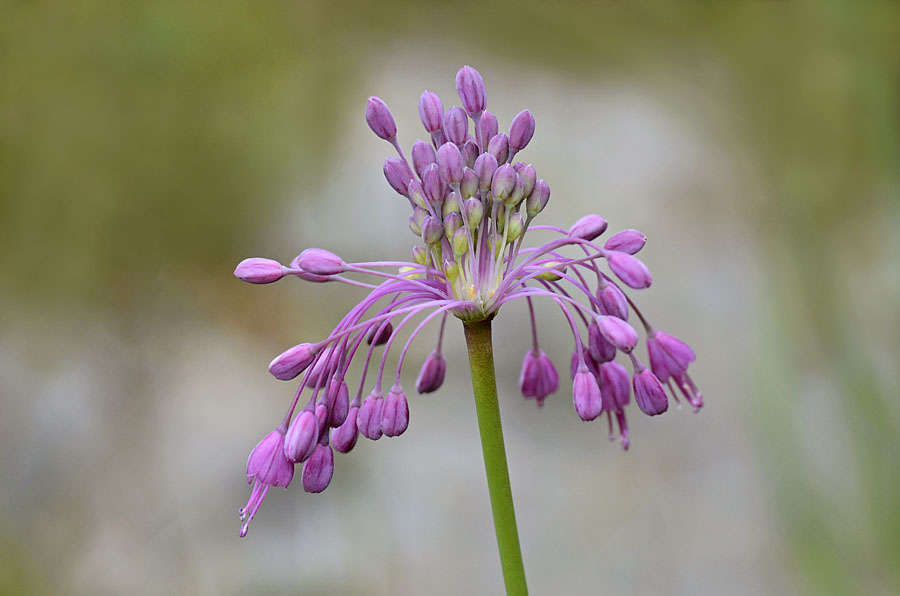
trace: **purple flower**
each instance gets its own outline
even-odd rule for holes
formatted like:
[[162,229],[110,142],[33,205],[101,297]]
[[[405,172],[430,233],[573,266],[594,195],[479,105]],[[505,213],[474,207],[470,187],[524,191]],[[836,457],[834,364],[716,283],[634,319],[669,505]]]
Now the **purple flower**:
[[[329,485],[334,469],[334,452],[351,452],[360,434],[373,441],[401,435],[409,426],[409,401],[400,383],[413,345],[431,323],[440,325],[435,347],[421,365],[415,387],[419,393],[432,393],[442,386],[448,368],[441,349],[445,322],[452,316],[466,323],[492,319],[505,304],[525,301],[529,315],[521,321],[531,329],[532,344],[524,356],[519,381],[520,392],[540,405],[559,388],[559,375],[549,356],[540,349],[533,301],[546,301],[557,310],[572,339],[571,366],[573,406],[580,419],[590,421],[606,412],[611,435],[627,449],[630,441],[626,415],[633,389],[638,408],[647,415],[659,415],[669,407],[666,387],[676,401],[679,392],[696,410],[703,399],[687,370],[695,354],[683,341],[655,329],[622,288],[649,288],[652,276],[644,263],[632,255],[644,247],[645,235],[629,229],[613,234],[602,246],[595,241],[607,228],[607,221],[597,214],[586,215],[567,228],[535,223],[550,201],[550,188],[533,165],[512,160],[532,140],[536,121],[527,109],[516,115],[507,134],[498,130],[497,118],[485,108],[484,82],[476,70],[465,66],[456,77],[461,104],[445,111],[438,95],[427,91],[419,98],[419,115],[431,142],[417,141],[411,150],[411,164],[401,150],[393,117],[382,101],[374,96],[366,105],[366,120],[376,135],[397,151],[383,163],[387,183],[410,203],[409,227],[415,237],[411,260],[353,260],[320,248],[307,248],[286,267],[273,260],[260,258],[244,260],[234,273],[249,283],[269,283],[287,275],[315,283],[342,283],[366,292],[360,301],[350,309],[323,340],[295,345],[272,360],[270,371],[278,380],[301,379],[281,425],[265,437],[249,456],[247,474],[254,487],[243,515],[242,536],[270,486],[287,486],[293,475],[293,462],[303,462],[302,485],[307,492],[320,492]],[[646,333],[649,368],[638,360],[639,331],[626,321],[631,313]],[[527,245],[524,239],[542,235],[541,245]],[[633,377],[616,359],[631,360]]]

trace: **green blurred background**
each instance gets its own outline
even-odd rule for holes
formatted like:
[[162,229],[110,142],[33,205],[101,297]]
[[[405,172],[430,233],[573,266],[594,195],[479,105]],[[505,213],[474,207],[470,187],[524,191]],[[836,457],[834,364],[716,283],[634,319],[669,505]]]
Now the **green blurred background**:
[[[0,592],[12,594],[422,594],[499,593],[501,586],[459,332],[451,329],[448,384],[435,396],[411,398],[413,423],[403,439],[360,444],[351,457],[338,457],[334,484],[321,496],[272,492],[246,540],[237,540],[237,511],[249,494],[242,478],[245,454],[280,418],[292,390],[267,376],[266,362],[287,345],[321,336],[359,296],[346,288],[289,284],[257,288],[236,283],[230,271],[246,255],[289,259],[313,244],[340,251],[347,259],[406,258],[410,244],[404,207],[381,178],[380,163],[391,151],[367,130],[362,116],[366,97],[376,93],[392,106],[404,146],[423,136],[414,107],[424,87],[454,104],[453,77],[462,63],[479,67],[502,128],[525,106],[537,117],[537,133],[526,153],[554,191],[543,221],[564,226],[590,210],[603,214],[614,228],[638,227],[651,238],[643,254],[656,283],[641,299],[660,326],[691,342],[700,356],[695,371],[709,404],[698,417],[676,411],[657,420],[635,419],[631,453],[606,443],[604,427],[580,424],[571,411],[566,387],[541,412],[516,396],[523,313],[513,310],[498,318],[498,369],[525,560],[533,593],[723,594],[897,594],[900,587],[900,10],[894,2],[589,3],[247,2],[3,2],[0,23],[0,461]],[[557,364],[569,359],[564,331],[548,310],[541,331]]]

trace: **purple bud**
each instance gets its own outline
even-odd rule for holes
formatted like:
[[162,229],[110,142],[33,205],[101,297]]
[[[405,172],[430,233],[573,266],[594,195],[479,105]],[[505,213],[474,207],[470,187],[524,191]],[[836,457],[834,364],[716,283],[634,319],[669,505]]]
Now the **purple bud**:
[[422,225],[422,237],[425,243],[429,245],[434,245],[440,242],[443,234],[443,227],[440,220],[430,215],[424,218]]
[[315,412],[318,424],[318,435],[320,438],[325,437],[328,430],[329,411],[326,405],[322,403],[316,403]]
[[484,143],[488,141],[498,134],[499,127],[497,117],[489,111],[485,111],[482,115],[479,123],[480,135],[480,142]]
[[274,358],[269,365],[268,370],[276,379],[283,380],[291,380],[307,369],[321,349],[321,345],[306,343],[302,343],[290,348]]
[[474,170],[478,180],[478,188],[483,191],[489,189],[494,174],[498,166],[498,161],[496,157],[489,153],[484,153],[477,158],[474,166]]
[[559,379],[556,369],[549,357],[543,352],[536,354],[533,350],[529,350],[524,357],[519,382],[520,390],[525,398],[535,398],[539,407],[543,405],[545,398],[558,389]]
[[463,208],[466,222],[470,229],[477,227],[482,220],[484,213],[483,203],[478,198],[471,198],[464,201]]
[[249,283],[258,284],[265,284],[275,282],[282,278],[283,274],[283,266],[278,262],[270,259],[262,258],[247,258],[240,262],[234,271],[234,275],[241,280]]
[[533,189],[526,201],[526,209],[529,216],[534,217],[544,209],[549,201],[550,193],[549,185],[543,180],[537,180]]
[[517,206],[525,196],[524,191],[524,183],[520,177],[516,174],[514,187],[504,201],[511,208]]
[[302,269],[308,272],[319,275],[334,275],[343,272],[345,268],[345,264],[339,256],[329,251],[318,248],[307,248],[298,256],[297,263]]
[[608,251],[607,258],[610,267],[617,277],[630,287],[634,289],[643,289],[649,287],[652,282],[651,274],[644,263],[635,257],[626,253],[617,251]]
[[463,199],[469,199],[475,196],[478,189],[478,179],[473,169],[467,166],[464,170],[462,180],[460,184],[460,192]]
[[390,186],[399,194],[403,196],[407,196],[409,182],[414,178],[412,172],[407,165],[401,158],[393,157],[385,160],[383,167],[383,172],[386,179]]
[[334,466],[334,456],[331,446],[327,444],[318,444],[311,457],[304,462],[302,474],[302,484],[305,491],[311,493],[319,493],[325,490],[330,483],[333,476]]
[[314,411],[309,410],[302,410],[292,422],[286,434],[284,449],[284,454],[291,462],[303,462],[311,456],[317,444],[319,423]]
[[425,166],[436,162],[436,155],[432,145],[418,139],[414,144],[411,151],[413,167],[417,175],[421,178]]
[[284,446],[285,434],[276,429],[267,434],[254,448],[249,455],[247,465],[247,478],[250,483],[255,477],[260,483],[272,486],[288,487],[292,479],[294,470],[293,464],[284,455]]
[[479,149],[475,142],[471,141],[467,141],[461,148],[462,157],[464,165],[470,168],[474,167],[474,163],[480,153]]
[[427,358],[421,368],[416,383],[416,389],[418,393],[422,394],[434,392],[441,386],[444,380],[446,369],[446,362],[443,356],[438,352],[432,352]]
[[396,137],[397,129],[395,122],[387,106],[384,101],[374,95],[368,99],[365,114],[366,120],[369,126],[376,135],[385,140],[390,140]]
[[400,436],[407,429],[409,421],[409,411],[407,397],[400,387],[395,385],[384,398],[384,402],[381,420],[381,429],[385,436],[390,437]]
[[652,416],[660,414],[666,411],[668,407],[668,400],[663,387],[658,378],[648,369],[641,366],[640,370],[636,371],[632,379],[635,400],[642,412],[648,415]]
[[607,223],[605,219],[595,214],[590,214],[581,218],[572,225],[568,233],[568,237],[577,238],[590,241],[601,235],[607,229]]
[[[331,276],[316,275],[302,270],[293,272],[290,274],[304,280],[316,283],[323,283],[334,280]],[[300,254],[291,261],[290,266],[292,269],[301,270],[299,263]]]
[[365,339],[367,344],[378,346],[385,344],[388,340],[393,332],[392,324],[389,322],[380,321],[372,325],[367,332]]
[[371,393],[363,402],[358,415],[357,424],[360,432],[370,440],[378,440],[382,435],[381,420],[384,400],[381,394],[376,390]]
[[517,152],[523,149],[530,142],[535,130],[535,122],[533,117],[528,110],[523,110],[514,118],[510,126],[509,145],[510,149]]
[[486,103],[485,90],[484,84],[480,73],[475,69],[469,66],[465,66],[457,73],[456,80],[456,88],[461,101],[466,111],[471,117],[484,111]]
[[638,339],[637,333],[632,326],[620,318],[608,316],[598,316],[596,319],[600,332],[606,340],[618,349],[627,353],[634,349],[637,343]]
[[616,285],[606,282],[605,286],[597,290],[597,299],[601,313],[610,316],[617,317],[623,320],[627,320],[628,316],[628,305],[627,300],[624,294]]
[[601,392],[594,375],[584,368],[576,372],[573,384],[573,401],[576,412],[581,419],[585,421],[591,421],[598,417],[601,412],[602,406]]
[[685,374],[690,363],[695,360],[695,355],[692,349],[686,343],[679,339],[663,332],[656,331],[647,339],[647,345],[652,371],[662,382],[666,382],[670,377],[678,377]]
[[589,351],[590,355],[593,360],[598,363],[604,363],[614,359],[616,352],[616,347],[605,339],[596,321],[592,321],[588,327]]
[[349,408],[349,392],[347,384],[343,379],[333,378],[330,382],[326,394],[327,405],[329,412],[329,416],[328,425],[332,427],[338,427],[344,423],[348,414]]
[[507,162],[509,155],[509,147],[508,138],[505,133],[498,133],[489,140],[487,152],[495,157],[498,163],[503,164]]
[[422,183],[426,198],[434,204],[442,200],[444,193],[446,187],[440,176],[439,169],[437,164],[430,164],[424,168],[422,178]]
[[449,184],[459,183],[462,179],[464,166],[462,155],[459,149],[455,144],[449,142],[444,144],[438,149],[437,156],[437,162],[439,174],[444,183]]
[[449,240],[455,231],[463,226],[463,222],[460,213],[454,212],[449,212],[444,218],[443,222],[444,232]]
[[435,94],[426,90],[421,96],[419,100],[418,107],[420,118],[427,132],[432,133],[440,131],[442,124],[442,119],[444,111],[442,103],[439,97]]
[[536,170],[532,165],[528,164],[516,171],[517,173],[522,180],[524,187],[523,191],[525,197],[530,196],[534,189],[537,180],[536,177]]
[[421,182],[413,179],[409,181],[408,190],[408,197],[416,208],[427,209],[427,201],[425,195],[424,188]]
[[511,194],[515,188],[518,178],[512,166],[505,164],[498,168],[494,173],[491,184],[491,191],[494,197],[502,200]]
[[622,365],[616,362],[612,361],[601,364],[599,368],[602,394],[605,402],[611,401],[610,406],[614,411],[623,411],[629,402],[630,394],[630,385],[628,373]]
[[446,138],[457,145],[462,145],[466,142],[468,133],[468,118],[465,111],[458,106],[453,106],[444,114],[443,121],[443,131]]
[[312,387],[319,385],[319,381],[330,376],[331,362],[331,347],[319,356],[312,368],[307,374],[307,384]]
[[633,255],[642,249],[646,241],[646,236],[637,230],[631,229],[627,229],[617,233],[607,240],[604,246],[605,249],[619,251]]
[[358,434],[358,430],[357,423],[359,407],[354,405],[350,409],[344,423],[331,431],[331,443],[336,450],[341,453],[347,453],[351,451],[357,442]]

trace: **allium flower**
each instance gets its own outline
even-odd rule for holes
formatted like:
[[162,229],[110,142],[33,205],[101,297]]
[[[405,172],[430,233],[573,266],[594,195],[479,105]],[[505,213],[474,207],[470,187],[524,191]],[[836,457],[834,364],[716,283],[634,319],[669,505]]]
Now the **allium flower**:
[[[607,221],[595,214],[586,215],[567,229],[534,223],[549,202],[550,188],[531,165],[515,160],[533,138],[536,121],[527,109],[512,120],[508,135],[498,131],[497,117],[485,109],[486,95],[480,73],[467,65],[457,74],[456,83],[462,105],[446,109],[438,96],[426,90],[418,101],[418,112],[431,142],[419,140],[412,147],[410,164],[397,141],[397,126],[386,104],[375,96],[368,100],[365,119],[375,134],[396,148],[397,156],[386,159],[383,170],[389,186],[410,203],[409,227],[417,241],[410,261],[346,262],[334,252],[319,248],[307,248],[286,267],[268,259],[245,259],[234,273],[249,283],[269,283],[290,275],[313,283],[336,282],[362,288],[368,292],[340,321],[325,340],[293,346],[273,360],[268,370],[278,379],[287,380],[303,375],[283,422],[252,452],[247,474],[255,483],[241,531],[242,536],[270,486],[288,486],[295,463],[303,463],[303,488],[309,492],[321,492],[331,480],[334,464],[332,446],[343,454],[353,449],[359,433],[371,440],[402,435],[409,423],[410,409],[400,378],[412,343],[432,320],[439,323],[437,346],[422,365],[415,387],[419,393],[435,392],[445,379],[446,363],[440,351],[446,319],[452,314],[470,328],[493,319],[501,308],[517,300],[526,302],[533,345],[525,354],[520,377],[520,392],[540,405],[559,387],[559,376],[551,358],[539,348],[533,300],[548,300],[559,309],[573,340],[571,363],[574,411],[583,421],[593,420],[606,413],[612,439],[614,423],[624,449],[629,446],[626,412],[632,387],[640,411],[657,416],[668,408],[667,388],[675,400],[679,391],[696,410],[702,406],[702,397],[686,370],[695,357],[689,346],[673,336],[654,329],[622,287],[638,290],[651,286],[650,270],[634,255],[643,248],[647,237],[635,230],[620,230],[601,245],[598,240],[607,230]],[[627,319],[632,311],[647,334],[649,369],[637,358],[638,332]],[[524,241],[529,231],[550,236],[542,245],[527,247]],[[354,359],[362,361],[360,380],[346,378]],[[388,371],[388,353],[399,351],[397,366]],[[631,366],[632,373],[615,360],[618,355]],[[375,279],[370,282],[358,280],[360,273]],[[294,415],[305,395],[305,405]]]

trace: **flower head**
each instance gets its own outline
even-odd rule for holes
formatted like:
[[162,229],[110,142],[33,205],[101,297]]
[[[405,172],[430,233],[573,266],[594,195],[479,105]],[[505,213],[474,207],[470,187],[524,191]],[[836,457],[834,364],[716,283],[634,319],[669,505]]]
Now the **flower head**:
[[[540,349],[533,301],[546,300],[558,308],[573,340],[571,367],[574,411],[585,422],[606,413],[612,440],[614,420],[624,449],[630,445],[626,413],[632,389],[639,409],[650,416],[668,410],[667,388],[675,400],[679,391],[696,410],[702,406],[702,397],[686,370],[696,356],[686,343],[653,327],[622,288],[643,289],[652,285],[650,270],[635,254],[643,248],[647,238],[637,230],[624,229],[598,244],[609,224],[599,214],[586,214],[567,229],[534,223],[550,202],[550,188],[531,164],[514,160],[534,138],[535,119],[527,109],[517,113],[506,135],[487,106],[482,75],[468,65],[457,73],[456,86],[462,105],[446,108],[438,95],[425,90],[418,102],[419,116],[429,139],[413,143],[410,162],[397,141],[397,126],[385,101],[369,97],[364,116],[373,133],[393,146],[398,156],[387,158],[382,168],[389,186],[410,203],[409,228],[416,238],[411,261],[347,261],[328,249],[307,248],[286,266],[269,259],[248,259],[234,273],[249,283],[270,283],[289,276],[316,283],[341,283],[365,289],[367,294],[342,318],[325,340],[292,346],[273,360],[269,371],[281,381],[303,376],[282,424],[263,439],[251,454],[246,474],[254,487],[243,517],[242,536],[270,486],[288,486],[295,462],[303,464],[302,483],[307,492],[322,492],[330,483],[334,469],[334,450],[345,454],[354,448],[359,435],[371,440],[402,435],[409,426],[409,402],[400,382],[410,346],[429,324],[439,319],[438,343],[421,367],[415,386],[420,394],[435,392],[444,381],[447,366],[441,350],[445,322],[449,315],[468,323],[492,319],[505,304],[525,300],[533,346],[526,352],[520,374],[520,392],[540,405],[559,388],[559,375],[550,357]],[[646,331],[649,369],[635,355],[640,341],[635,321]],[[550,236],[542,244],[529,248],[523,241],[529,233]],[[352,362],[361,361],[361,378],[347,379]],[[388,353],[399,352],[396,368],[388,370]],[[630,360],[633,375],[615,359]],[[305,395],[305,406],[294,414]]]

